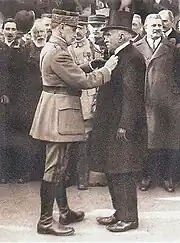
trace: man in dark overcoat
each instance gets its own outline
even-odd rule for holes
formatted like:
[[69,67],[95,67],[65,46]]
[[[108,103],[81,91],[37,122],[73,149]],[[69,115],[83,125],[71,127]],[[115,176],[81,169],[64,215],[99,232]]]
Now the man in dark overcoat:
[[35,140],[30,136],[29,137],[29,132],[31,127],[37,105],[42,91],[42,85],[41,74],[39,66],[40,57],[40,53],[46,42],[47,36],[45,25],[41,19],[36,19],[31,30],[31,39],[25,43],[26,61],[27,63],[25,73],[26,71],[26,77],[21,86],[23,99],[23,105],[21,109],[22,110],[21,115],[21,120],[24,125],[23,136],[26,141],[26,152],[27,150],[26,161],[27,161],[25,171],[23,171],[24,176],[28,175],[28,179],[38,179],[42,176],[44,164],[44,160],[45,146],[41,141]]
[[[77,13],[54,9],[52,15],[52,35],[42,50],[40,60],[40,66],[42,75],[43,89],[36,111],[30,133],[32,137],[46,142],[46,156],[44,176],[41,186],[41,215],[37,227],[37,231],[41,234],[64,235],[73,235],[74,228],[61,226],[74,222],[82,221],[84,217],[84,212],[75,212],[70,209],[68,205],[64,181],[69,155],[68,150],[72,143],[84,140],[84,123],[80,99],[81,93],[81,89],[88,89],[102,85],[109,81],[111,72],[117,64],[117,57],[114,56],[109,59],[102,68],[86,75],[83,70],[74,63],[72,58],[69,53],[68,47],[74,40],[76,33],[76,29],[79,17]],[[53,212],[53,206],[55,198],[58,205],[60,215],[58,223],[54,221],[52,216]]]
[[[165,38],[163,38],[162,29],[162,20],[159,14],[150,14],[145,21],[145,27],[147,34],[143,39],[136,43],[136,47],[144,56],[146,63],[146,76],[145,80],[146,86],[145,94],[146,98],[146,106],[148,126],[148,148],[150,152],[149,158],[145,164],[144,168],[143,179],[140,188],[143,192],[149,189],[152,178],[152,171],[155,167],[155,159],[158,163],[157,168],[161,175],[161,167],[166,170],[160,179],[165,190],[169,192],[174,192],[175,188],[174,187],[173,179],[177,157],[179,152],[180,144],[180,91],[177,85],[179,82],[180,75],[179,70],[179,48],[176,47],[176,42],[172,42]],[[163,167],[165,160],[166,162],[165,168]]]
[[7,132],[7,120],[9,101],[9,97],[8,86],[9,82],[8,61],[8,49],[7,45],[3,42],[0,41],[0,183],[4,183],[8,182],[9,178],[8,158],[7,155],[7,143],[8,139]]
[[93,160],[92,169],[98,171],[105,172],[107,177],[108,185],[115,213],[109,217],[102,217],[96,218],[99,224],[107,225],[107,229],[113,232],[122,232],[139,227],[138,226],[137,195],[136,190],[136,186],[134,178],[135,173],[141,170],[141,165],[146,147],[147,134],[145,107],[144,100],[144,87],[145,65],[143,57],[132,45],[130,40],[134,34],[131,28],[132,15],[127,12],[119,11],[110,18],[109,23],[107,27],[103,28],[105,38],[105,42],[110,52],[114,52],[119,58],[118,64],[112,74],[111,82],[105,85],[99,89],[97,100],[97,107],[92,135],[92,156]]

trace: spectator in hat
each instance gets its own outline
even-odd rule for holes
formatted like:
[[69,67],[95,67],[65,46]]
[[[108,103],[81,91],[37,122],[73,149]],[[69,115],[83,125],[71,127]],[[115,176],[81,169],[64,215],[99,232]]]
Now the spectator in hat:
[[107,226],[107,230],[114,232],[124,232],[129,230],[138,228],[138,219],[137,196],[135,178],[136,173],[141,170],[141,164],[144,158],[147,144],[147,136],[146,117],[144,99],[144,88],[145,66],[144,58],[131,43],[131,39],[135,32],[131,30],[132,15],[128,12],[122,11],[118,11],[110,16],[109,23],[103,28],[105,41],[110,54],[114,54],[118,56],[118,66],[112,71],[111,82],[99,88],[97,99],[97,106],[95,119],[92,132],[92,146],[91,151],[93,161],[91,167],[94,170],[106,173],[108,188],[110,193],[113,206],[115,213],[107,217],[97,217],[97,223]]
[[[93,59],[103,57],[101,58],[105,58],[106,48],[103,37],[103,34],[101,30],[106,24],[106,17],[103,15],[90,15],[88,18],[88,29],[90,33],[88,38],[90,42],[92,52],[93,56]],[[106,178],[104,173],[99,172],[90,170],[89,173],[89,185],[92,186],[106,186],[107,184]]]
[[[113,56],[105,63],[105,66],[86,75],[83,71],[73,60],[68,51],[68,46],[72,44],[75,38],[78,21],[79,18],[77,13],[63,10],[54,9],[52,13],[52,35],[41,52],[40,65],[42,75],[43,89],[35,114],[30,133],[33,138],[40,140],[45,141],[46,145],[46,152],[45,169],[40,191],[41,201],[41,212],[40,219],[37,226],[37,232],[41,234],[64,235],[72,235],[75,230],[71,227],[66,227],[62,226],[75,222],[82,221],[85,213],[81,211],[77,212],[71,210],[68,204],[65,183],[65,173],[69,159],[69,155],[68,151],[72,143],[84,140],[84,123],[80,101],[81,89],[86,89],[96,87],[104,84],[109,81],[111,72],[117,64],[117,57]],[[59,209],[59,222],[53,221],[53,206],[55,198]],[[92,70],[89,65],[89,69]]]
[[24,39],[23,41],[23,36],[27,34],[30,30],[32,27],[35,20],[35,13],[33,11],[21,10],[17,12],[15,16],[15,20],[17,27],[17,41],[21,42],[20,43],[20,45],[22,45],[24,44],[26,40]]
[[103,57],[104,53],[105,44],[104,46],[104,44],[102,32],[100,31],[106,24],[106,19],[105,15],[90,15],[88,18],[88,23],[89,37],[90,42],[93,46],[94,50],[94,58],[96,58]]

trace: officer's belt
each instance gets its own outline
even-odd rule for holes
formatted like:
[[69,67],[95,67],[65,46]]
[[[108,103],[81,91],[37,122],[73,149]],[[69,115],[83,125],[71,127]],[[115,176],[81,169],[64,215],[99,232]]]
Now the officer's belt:
[[57,94],[68,95],[72,96],[76,96],[81,97],[82,91],[80,90],[73,89],[68,87],[64,87],[50,86],[43,86],[43,91],[50,93]]

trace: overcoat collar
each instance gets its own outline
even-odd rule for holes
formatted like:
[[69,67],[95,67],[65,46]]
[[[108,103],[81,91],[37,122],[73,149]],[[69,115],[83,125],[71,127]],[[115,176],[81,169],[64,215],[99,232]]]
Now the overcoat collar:
[[141,48],[143,51],[144,56],[149,59],[149,63],[153,60],[167,53],[168,51],[169,53],[169,47],[172,46],[168,41],[168,39],[164,38],[162,38],[162,40],[156,49],[154,53],[153,52],[146,39],[146,35],[144,38],[137,43],[137,46],[141,46]]

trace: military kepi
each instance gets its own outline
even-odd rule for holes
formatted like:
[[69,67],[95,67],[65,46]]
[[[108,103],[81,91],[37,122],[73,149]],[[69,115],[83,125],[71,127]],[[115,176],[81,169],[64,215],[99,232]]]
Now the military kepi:
[[101,24],[106,24],[106,19],[105,15],[97,14],[95,15],[90,15],[88,18],[88,24],[98,24],[96,23]]
[[129,32],[134,35],[136,35],[136,34],[132,29],[132,22],[133,14],[129,12],[125,11],[111,11],[110,13],[109,20],[107,26],[106,26],[101,29],[102,31],[106,31],[110,29],[118,29],[125,30]]
[[52,12],[52,24],[53,22],[55,23],[59,23],[59,24],[63,23],[65,24],[73,27],[77,27],[77,26],[79,19],[79,14],[76,12],[72,12],[64,10],[57,9],[53,9]]

